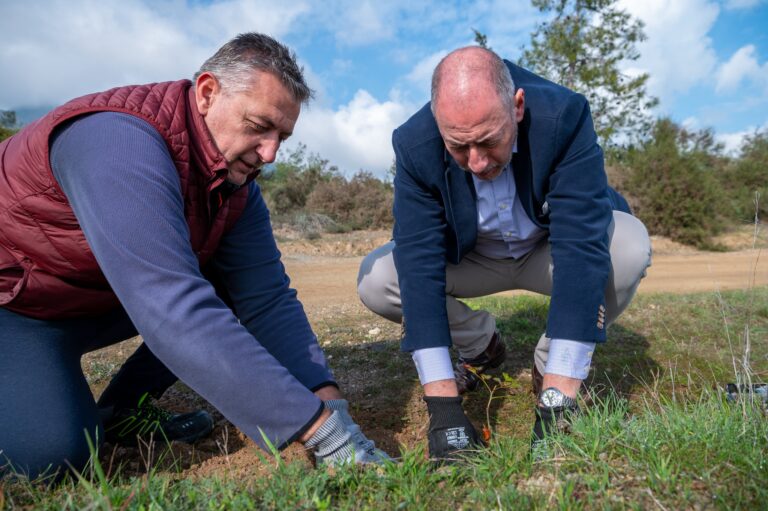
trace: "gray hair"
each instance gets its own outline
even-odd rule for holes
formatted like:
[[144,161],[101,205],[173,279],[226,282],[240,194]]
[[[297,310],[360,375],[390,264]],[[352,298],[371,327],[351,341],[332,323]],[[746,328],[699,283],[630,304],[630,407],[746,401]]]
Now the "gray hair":
[[254,75],[254,71],[269,72],[275,75],[299,103],[307,103],[313,96],[313,92],[306,83],[303,74],[303,68],[298,65],[295,53],[273,38],[263,34],[251,32],[240,34],[225,44],[211,57],[204,62],[192,79],[196,80],[203,72],[209,72],[215,76],[225,92],[236,92],[246,90]]
[[[492,82],[499,97],[506,107],[510,109],[513,107],[513,101],[515,86],[508,67],[500,57],[493,51],[477,46],[469,46],[455,50],[444,57],[439,63],[433,72],[431,86],[431,109],[434,116],[437,101],[444,72],[444,65],[447,60],[459,59],[469,72],[480,73],[487,75],[488,80]],[[479,51],[484,55],[486,62],[482,63],[475,61],[470,63],[461,54],[469,51],[474,52]]]

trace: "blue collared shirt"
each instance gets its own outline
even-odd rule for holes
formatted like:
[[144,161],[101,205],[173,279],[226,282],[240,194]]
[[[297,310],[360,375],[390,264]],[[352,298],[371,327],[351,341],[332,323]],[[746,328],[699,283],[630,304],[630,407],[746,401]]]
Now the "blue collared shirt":
[[482,180],[472,175],[477,195],[478,223],[478,233],[475,250],[479,254],[492,259],[518,258],[528,253],[548,233],[531,222],[518,197],[511,162],[502,171],[494,180]]
[[[472,175],[477,195],[478,223],[478,235],[474,251],[481,255],[493,259],[520,258],[532,250],[540,240],[548,233],[534,224],[527,215],[518,196],[511,162],[510,162],[494,180],[482,180]],[[560,339],[552,339],[547,363],[546,372],[585,380],[588,374],[595,343]]]

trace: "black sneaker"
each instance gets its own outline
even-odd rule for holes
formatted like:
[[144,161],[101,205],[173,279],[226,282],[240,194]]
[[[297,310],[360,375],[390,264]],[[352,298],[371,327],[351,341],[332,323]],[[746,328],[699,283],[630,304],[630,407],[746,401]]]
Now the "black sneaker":
[[183,414],[175,414],[155,406],[149,402],[149,397],[146,393],[140,399],[136,408],[123,408],[116,410],[102,410],[108,417],[103,420],[106,441],[114,444],[129,445],[136,445],[139,439],[145,441],[176,441],[191,443],[211,433],[213,426],[213,419],[206,411],[200,410]]
[[460,357],[454,370],[457,387],[460,394],[475,390],[479,385],[481,380],[480,375],[491,369],[499,367],[506,360],[506,349],[504,344],[501,340],[500,334],[497,330],[493,335],[486,349],[479,355],[471,359],[465,359]]

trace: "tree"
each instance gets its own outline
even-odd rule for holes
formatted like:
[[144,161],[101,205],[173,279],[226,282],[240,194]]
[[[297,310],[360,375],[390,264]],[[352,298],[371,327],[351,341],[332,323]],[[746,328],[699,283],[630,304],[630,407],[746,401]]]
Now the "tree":
[[625,145],[640,140],[647,133],[654,122],[649,110],[658,103],[657,99],[648,95],[645,89],[649,74],[631,76],[619,70],[621,62],[637,60],[640,55],[635,45],[645,39],[643,24],[615,6],[616,0],[532,0],[532,4],[542,12],[553,12],[554,16],[550,21],[539,24],[531,36],[531,48],[525,49],[518,63],[538,74],[585,95],[590,103],[596,130],[601,143],[607,146]]
[[0,141],[1,141],[13,135],[16,131],[15,127],[17,122],[16,115],[14,111],[8,111],[0,110]]
[[14,111],[10,111],[0,110],[0,127],[5,128],[15,128],[17,121],[16,114]]
[[722,146],[716,143],[711,130],[692,132],[681,128],[670,120],[663,117],[656,122],[649,137],[641,144],[626,151],[623,160],[627,175],[626,190],[633,199],[634,211],[646,226],[651,234],[659,234],[680,242],[704,248],[712,248],[711,237],[719,232],[723,226],[723,213],[726,209],[726,202],[716,176],[723,163],[720,153]]
[[480,47],[491,50],[487,43],[487,35],[481,32],[476,29],[472,28],[474,35],[474,39],[476,44]]
[[768,131],[762,130],[745,137],[741,149],[739,158],[734,160],[729,168],[720,175],[722,186],[729,198],[736,218],[740,222],[753,222],[756,214],[763,223],[768,215],[768,150]]

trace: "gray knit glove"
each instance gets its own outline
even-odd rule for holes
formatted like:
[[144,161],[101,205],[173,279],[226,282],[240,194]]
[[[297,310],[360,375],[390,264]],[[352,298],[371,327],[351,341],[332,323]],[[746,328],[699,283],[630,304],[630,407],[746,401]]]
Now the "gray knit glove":
[[320,426],[305,444],[306,447],[314,450],[317,466],[342,464],[355,460],[355,454],[354,449],[350,442],[350,435],[337,412],[333,412],[329,418]]
[[375,443],[364,435],[359,426],[354,421],[349,413],[349,405],[347,400],[341,399],[323,401],[326,408],[338,413],[346,429],[350,434],[350,442],[354,448],[355,452],[355,463],[376,463],[380,464],[391,459],[384,451],[375,447]]

